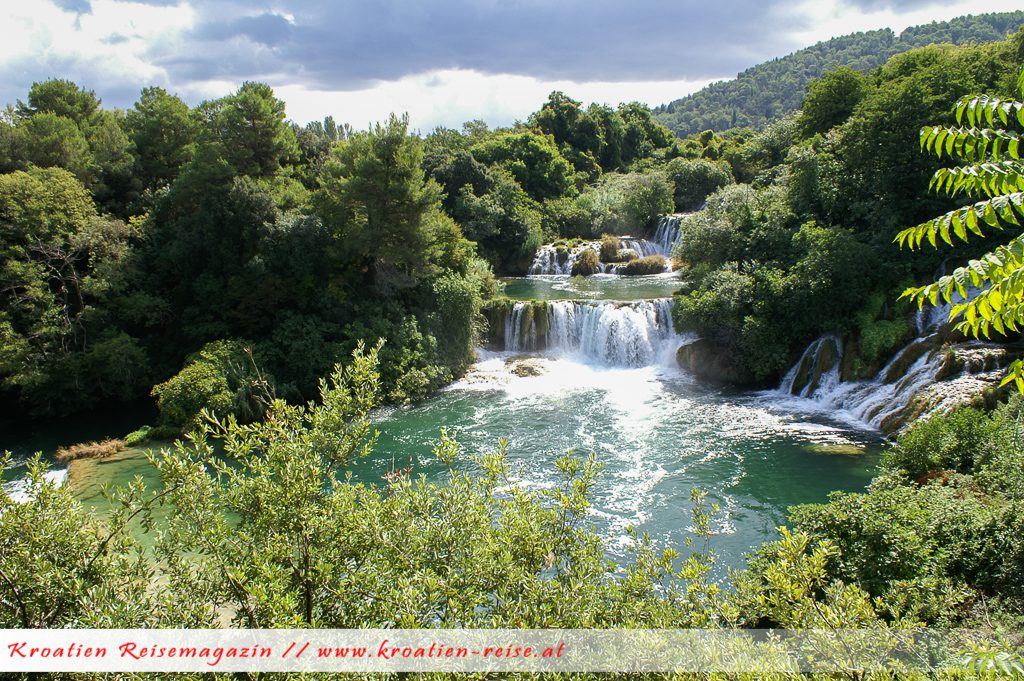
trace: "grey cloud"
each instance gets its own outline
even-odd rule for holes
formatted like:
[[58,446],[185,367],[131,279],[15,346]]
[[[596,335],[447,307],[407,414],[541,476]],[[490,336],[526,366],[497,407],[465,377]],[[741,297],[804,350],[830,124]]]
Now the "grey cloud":
[[294,16],[294,24],[265,10],[255,14],[251,4],[222,3],[203,7],[201,22],[190,37],[192,45],[177,54],[164,55],[158,63],[185,78],[248,77],[253,66],[276,69],[279,75],[311,86],[341,89],[357,88],[377,80],[386,80],[441,68],[468,68],[490,73],[513,73],[546,79],[595,80],[650,80],[712,77],[732,74],[752,64],[749,56],[770,57],[801,46],[787,43],[783,26],[771,26],[771,3],[751,0],[727,4],[693,0],[604,0],[552,2],[529,0],[498,2],[463,0],[429,4],[418,0],[381,0],[377,2],[330,2],[307,0],[282,6]]
[[[805,47],[792,41],[792,33],[813,28],[784,10],[787,0],[739,0],[727,3],[692,0],[219,0],[191,3],[198,15],[195,27],[179,41],[154,45],[146,58],[166,71],[168,88],[191,90],[212,79],[240,82],[249,79],[321,89],[348,90],[437,69],[457,68],[531,76],[545,80],[619,81],[725,78],[761,61]],[[89,84],[102,77],[88,62],[61,64],[38,58],[0,67],[0,78],[7,101],[23,94],[31,80],[60,75]],[[847,0],[848,4],[868,10],[884,6],[905,9],[944,0]],[[135,98],[121,99],[130,84],[135,94],[144,83],[101,83],[109,105],[129,106]],[[89,0],[56,0],[67,11],[88,12]],[[153,5],[174,4],[180,0],[140,0]]]
[[63,10],[83,14],[91,13],[91,4],[89,0],[54,0],[54,4]]

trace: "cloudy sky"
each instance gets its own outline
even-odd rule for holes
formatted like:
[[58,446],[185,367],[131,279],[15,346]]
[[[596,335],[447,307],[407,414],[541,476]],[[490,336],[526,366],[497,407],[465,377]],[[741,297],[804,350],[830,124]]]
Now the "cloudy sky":
[[[424,130],[479,118],[497,126],[527,117],[557,88],[580,100],[610,103],[637,100],[654,105],[669,101],[755,64],[840,34],[886,27],[899,31],[908,26],[978,12],[976,0],[751,0],[716,2],[701,0],[251,0],[0,0],[0,104],[22,99],[32,82],[52,77],[68,78],[97,92],[107,106],[131,106],[143,85],[161,85],[192,103],[232,92],[244,79],[268,82],[287,103],[290,118],[302,123],[329,114],[360,129],[392,112],[409,112],[414,127]],[[1022,0],[987,0],[985,12],[1020,10]]]

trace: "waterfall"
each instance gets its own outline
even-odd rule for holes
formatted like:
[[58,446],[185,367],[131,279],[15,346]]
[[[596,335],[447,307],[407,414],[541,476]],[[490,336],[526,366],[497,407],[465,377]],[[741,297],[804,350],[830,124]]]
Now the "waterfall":
[[887,431],[893,431],[892,424],[902,422],[913,400],[937,381],[947,364],[946,354],[942,349],[938,333],[915,338],[903,348],[871,379],[856,381],[841,381],[839,369],[842,362],[842,347],[839,339],[832,335],[824,336],[811,344],[781,382],[778,391],[783,394],[808,398],[827,408],[842,411],[856,419]]
[[800,358],[783,378],[779,388],[782,393],[810,397],[818,392],[827,393],[835,389],[840,382],[839,370],[842,354],[842,345],[840,339],[832,335],[826,335],[813,342],[804,352]]
[[[22,478],[3,483],[3,492],[6,493],[11,500],[17,503],[24,503],[30,500],[29,487],[29,483],[27,478]],[[44,473],[43,477],[46,482],[60,487],[66,480],[69,469],[65,469],[49,470]]]
[[659,363],[673,353],[681,341],[673,330],[671,318],[671,298],[624,303],[613,301],[594,302],[588,301],[516,302],[506,316],[504,332],[504,349],[510,351],[546,350],[551,353],[576,357],[599,365],[638,367]]
[[[588,249],[600,253],[601,241],[587,241],[570,248],[553,244],[546,244],[540,247],[528,271],[529,275],[570,275],[576,260],[583,251]],[[654,255],[669,255],[670,251],[658,242],[627,236],[619,237],[619,251],[632,251],[638,258]],[[619,274],[626,263],[605,263],[601,262],[601,273]]]
[[661,255],[670,256],[674,245],[680,240],[681,236],[680,217],[675,215],[667,215],[661,217],[657,225],[653,240],[659,249]]

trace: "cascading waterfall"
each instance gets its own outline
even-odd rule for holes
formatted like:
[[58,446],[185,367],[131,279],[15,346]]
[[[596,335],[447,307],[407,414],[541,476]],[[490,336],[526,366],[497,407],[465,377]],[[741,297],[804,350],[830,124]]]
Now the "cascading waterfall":
[[783,378],[778,389],[782,392],[803,397],[811,397],[818,392],[827,393],[835,389],[840,382],[839,368],[842,355],[842,345],[840,339],[832,335],[825,335],[813,342],[804,352],[800,358]]
[[653,240],[662,255],[670,256],[674,246],[680,239],[682,235],[679,216],[673,215],[661,216],[657,225]]
[[[842,381],[840,377],[842,358],[842,342],[834,335],[826,335],[811,344],[781,382],[778,391],[783,394],[808,398],[827,408],[840,410],[861,421],[889,431],[893,430],[893,424],[903,422],[912,400],[938,381],[947,367],[948,359],[938,332],[939,328],[948,321],[949,304],[928,308],[918,313],[916,320],[919,336],[903,347],[871,380]],[[978,344],[963,344],[967,347]]]
[[506,317],[504,333],[504,349],[510,351],[546,350],[558,354],[576,356],[588,362],[609,366],[641,367],[665,361],[682,341],[674,331],[671,320],[671,298],[628,302],[553,301],[549,303],[516,302]]
[[[528,271],[529,275],[567,275],[571,274],[574,263],[584,250],[591,250],[600,253],[601,243],[597,241],[587,241],[570,248],[550,244],[542,245]],[[634,252],[638,258],[654,255],[669,255],[670,251],[657,241],[653,241],[625,236],[620,238],[619,249]],[[601,263],[601,272],[609,274],[619,274],[625,263]]]

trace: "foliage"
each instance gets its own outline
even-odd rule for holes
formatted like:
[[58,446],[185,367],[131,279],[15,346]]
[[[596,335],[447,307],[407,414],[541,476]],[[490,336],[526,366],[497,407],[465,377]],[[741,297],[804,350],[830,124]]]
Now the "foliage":
[[[70,489],[55,484],[47,478],[45,466],[38,457],[29,463],[24,492],[26,500],[19,503],[0,488],[0,604],[0,626],[6,628],[137,627],[148,621],[157,604],[150,594],[152,573],[136,542],[124,530],[132,512],[126,509],[140,501],[141,490],[137,487],[123,491],[122,499],[127,503],[104,523],[83,508]],[[0,456],[0,469],[6,469],[11,461],[9,455]]]
[[[843,579],[855,580],[873,595],[926,621],[953,623],[980,616],[989,621],[1014,617],[1020,606],[1024,544],[1021,540],[1020,506],[1024,481],[1020,465],[1023,449],[1020,437],[1022,398],[1017,396],[991,414],[965,407],[947,416],[936,416],[913,424],[884,455],[882,472],[865,494],[833,493],[828,504],[795,507],[791,519],[797,529],[838,548],[830,570]],[[978,602],[999,594],[995,612],[976,613]]]
[[123,261],[130,234],[123,224],[99,217],[88,191],[68,172],[58,168],[35,169],[0,175],[0,317],[0,372],[4,385],[38,412],[70,411],[95,398],[127,398],[137,394],[148,374],[143,353],[136,340],[105,325],[106,318],[93,306],[106,295],[110,285],[102,276],[106,267],[115,267]]
[[196,125],[188,106],[179,98],[158,87],[143,88],[137,103],[126,113],[124,124],[134,147],[137,176],[144,189],[152,190],[169,185],[193,155],[196,136]]
[[623,268],[621,273],[626,276],[631,276],[657,274],[661,273],[665,271],[666,263],[664,256],[658,255],[653,255],[630,260]]
[[577,256],[573,263],[571,271],[571,276],[587,276],[600,273],[602,270],[599,255],[596,251],[590,248],[584,248]]
[[[935,46],[901,54],[866,79],[869,84],[856,105],[830,129],[804,140],[797,116],[777,121],[759,133],[703,134],[695,139],[700,154],[727,160],[740,184],[723,186],[708,197],[706,208],[680,220],[682,237],[674,255],[684,266],[683,279],[689,282],[677,299],[679,331],[692,330],[723,342],[720,351],[751,378],[770,383],[795,359],[808,342],[828,332],[846,337],[845,375],[864,376],[877,370],[911,333],[911,309],[883,304],[892,291],[917,278],[932,274],[943,258],[912,259],[892,248],[890,240],[895,226],[932,213],[937,202],[911,180],[933,174],[932,160],[922,157],[909,133],[943,110],[944,98],[969,92],[975,86],[1000,90],[1015,74],[1020,35],[1010,41],[970,47]],[[744,275],[751,283],[742,297],[718,290],[720,269]],[[819,88],[822,97],[831,92],[834,83]],[[851,74],[840,74],[830,80],[845,82]],[[713,320],[716,309],[723,316],[720,322]]]
[[856,33],[821,42],[782,58],[772,60],[743,71],[733,80],[714,83],[695,93],[654,109],[655,119],[681,137],[711,129],[721,132],[736,127],[761,127],[800,108],[809,82],[838,67],[864,72],[877,67],[896,54],[935,43],[971,44],[1001,40],[1024,24],[1024,11],[993,14],[981,14],[907,28],[898,36],[888,29]]
[[270,86],[262,83],[246,82],[232,95],[200,105],[198,112],[202,134],[220,146],[221,152],[238,174],[260,177],[271,176],[283,166],[297,159],[299,149],[292,128],[285,124],[285,103],[276,98]]
[[539,201],[564,195],[574,187],[574,174],[572,166],[564,158],[551,138],[523,131],[498,133],[476,144],[470,149],[473,157],[486,164],[498,164],[512,175],[532,199]]
[[[1014,123],[1024,128],[1024,103],[985,95],[961,97],[955,108],[958,127],[942,126],[925,127],[921,132],[921,148],[938,156],[951,156],[966,165],[935,171],[930,187],[951,196],[963,195],[979,201],[903,231],[896,237],[899,243],[912,249],[920,247],[926,239],[935,248],[939,239],[952,246],[954,237],[966,243],[970,233],[983,238],[986,229],[1002,229],[1008,226],[1021,226],[1018,216],[1024,216],[1024,187],[1018,133],[993,125]],[[992,329],[1000,334],[1017,333],[1019,323],[1024,323],[1024,239],[1018,236],[977,259],[973,259],[931,284],[907,289],[903,295],[923,306],[927,302],[935,305],[941,300],[951,304],[950,321],[959,320],[956,328],[974,337],[989,336]],[[1019,359],[1012,366],[1004,382],[1015,381],[1019,390],[1024,393],[1024,364]],[[1024,98],[1024,74],[1022,70],[1017,88]]]
[[611,173],[604,175],[596,185],[588,186],[578,198],[577,204],[591,216],[591,234],[611,233],[618,234],[641,233],[653,225],[659,215],[672,211],[673,184],[665,173],[658,170],[649,170],[625,174]]
[[218,341],[204,346],[185,366],[178,374],[153,388],[152,394],[156,398],[162,424],[183,433],[196,425],[203,410],[221,417],[231,415],[248,421],[262,415],[260,408],[267,395],[270,385],[256,367],[250,350],[240,341]]
[[615,108],[594,104],[583,110],[581,103],[556,90],[551,94],[540,110],[529,118],[529,125],[542,134],[551,136],[565,158],[572,162],[577,172],[589,181],[594,181],[601,172],[619,172],[627,170],[633,162],[659,154],[671,153],[669,147],[673,144],[672,133],[654,120],[648,107],[639,103],[622,104]]
[[726,164],[713,162],[706,159],[693,159],[675,158],[667,164],[666,170],[675,187],[674,196],[674,206],[676,211],[689,211],[698,209],[708,196],[725,185],[734,182],[730,167]]
[[865,97],[871,83],[865,75],[849,67],[841,67],[826,72],[810,83],[797,120],[802,135],[806,137],[824,133],[847,120],[861,100]]
[[537,204],[533,201],[508,172],[499,167],[488,172],[488,187],[477,195],[470,184],[464,185],[458,194],[452,212],[461,226],[466,237],[476,242],[481,255],[494,265],[500,273],[524,273],[535,252],[542,244],[542,217]]
[[123,441],[127,447],[135,447],[140,446],[149,441],[154,429],[150,426],[144,426],[129,433],[125,436]]

